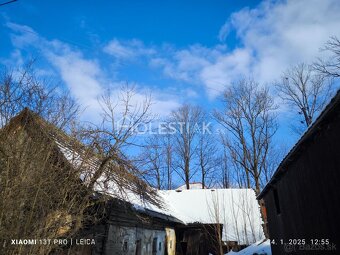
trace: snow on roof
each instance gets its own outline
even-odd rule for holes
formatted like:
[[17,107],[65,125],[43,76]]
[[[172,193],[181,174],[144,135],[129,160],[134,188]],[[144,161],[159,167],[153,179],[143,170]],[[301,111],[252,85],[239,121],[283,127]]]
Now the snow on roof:
[[[73,148],[72,145],[68,144],[64,141],[55,137],[53,137],[56,144],[66,159],[75,169],[81,169],[80,180],[85,181],[92,176],[95,171],[99,168],[100,162],[95,156],[91,157],[81,150],[81,148]],[[99,181],[102,183],[105,179],[103,176]]]
[[223,232],[222,241],[237,241],[241,244],[248,244],[253,243],[264,238],[260,209],[254,191],[250,189],[197,189],[195,190],[185,190],[181,191],[175,190],[159,191],[158,193],[163,199],[167,207],[168,213],[184,222],[188,224],[193,223],[200,223],[211,224],[218,223],[223,224]]
[[251,255],[255,254],[264,255],[269,255],[273,254],[271,252],[270,240],[268,239],[266,240],[262,240],[257,242],[238,252],[231,251],[225,255]]

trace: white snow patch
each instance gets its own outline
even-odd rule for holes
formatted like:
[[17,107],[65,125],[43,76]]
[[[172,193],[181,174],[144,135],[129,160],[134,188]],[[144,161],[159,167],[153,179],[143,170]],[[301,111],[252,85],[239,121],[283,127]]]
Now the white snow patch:
[[268,239],[266,240],[262,240],[257,242],[238,252],[231,251],[225,255],[251,255],[255,254],[260,255],[269,255],[273,254],[271,252],[270,240]]

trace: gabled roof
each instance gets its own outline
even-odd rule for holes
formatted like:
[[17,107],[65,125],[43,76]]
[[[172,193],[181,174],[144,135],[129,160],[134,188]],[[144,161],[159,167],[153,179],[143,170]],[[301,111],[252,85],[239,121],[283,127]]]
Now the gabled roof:
[[[77,140],[69,136],[61,130],[50,124],[37,114],[27,108],[26,108],[12,119],[1,131],[4,132],[14,132],[19,129],[24,129],[28,135],[33,139],[46,139],[46,142],[50,142],[53,147],[64,159],[72,167],[79,173],[79,178],[86,184],[87,179],[91,177],[95,171],[99,168],[100,162],[98,155]],[[133,178],[128,177],[134,175],[124,168],[117,165],[117,173],[112,173],[113,180],[109,181],[108,182],[104,175],[99,178],[94,187],[94,191],[95,191],[121,199],[128,200],[131,195],[141,200],[150,200],[142,196],[145,193],[142,189],[147,186],[147,190],[157,195],[155,191],[150,188],[147,184],[137,177]]]
[[277,169],[273,175],[271,179],[264,188],[257,198],[258,199],[262,199],[265,195],[284,175],[289,170],[289,166],[298,156],[300,152],[306,149],[306,145],[308,144],[309,140],[313,138],[317,133],[324,129],[327,124],[333,120],[333,118],[340,115],[340,90],[338,90],[336,94],[314,122],[313,123],[302,136],[299,140],[288,153],[284,159],[282,160]]

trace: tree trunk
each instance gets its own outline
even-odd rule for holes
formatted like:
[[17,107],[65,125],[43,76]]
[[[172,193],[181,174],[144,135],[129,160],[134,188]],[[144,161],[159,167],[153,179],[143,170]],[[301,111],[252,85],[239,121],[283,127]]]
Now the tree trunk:
[[205,172],[206,174],[204,167],[203,162],[201,162],[202,177],[202,189],[206,188],[205,187]]
[[[202,189],[206,188],[205,187],[205,177],[204,170],[202,170]],[[210,186],[210,185],[209,184],[209,186]]]
[[249,171],[248,169],[245,169],[246,173],[246,177],[247,181],[246,179],[247,183],[247,187],[248,189],[251,188],[250,180]]
[[171,152],[169,148],[167,148],[167,169],[168,185],[168,190],[171,190],[172,188],[172,184],[171,169]]
[[184,168],[185,172],[185,178],[186,188],[189,189],[190,189],[190,185],[189,174],[189,161],[187,158],[185,161],[185,170]]

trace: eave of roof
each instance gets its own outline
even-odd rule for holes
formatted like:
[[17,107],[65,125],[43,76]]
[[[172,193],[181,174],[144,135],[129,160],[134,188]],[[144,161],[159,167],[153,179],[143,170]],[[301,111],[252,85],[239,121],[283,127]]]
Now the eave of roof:
[[179,219],[171,215],[168,215],[163,213],[157,212],[146,208],[143,210],[139,212],[144,213],[149,216],[158,218],[168,222],[171,222],[185,225],[185,223]]
[[275,183],[281,179],[283,175],[287,172],[288,168],[284,168],[289,164],[291,164],[298,152],[302,150],[303,145],[320,129],[322,123],[326,121],[335,111],[335,108],[340,105],[340,90],[338,90],[335,96],[331,100],[330,102],[321,113],[318,117],[302,136],[285,157],[281,162],[270,180],[266,185],[262,191],[257,198],[258,200],[262,199],[267,192],[273,187]]

